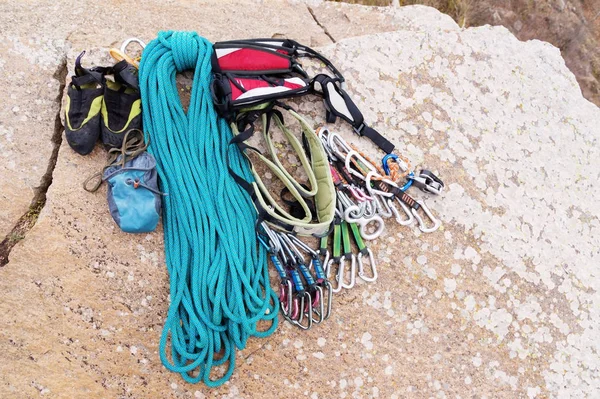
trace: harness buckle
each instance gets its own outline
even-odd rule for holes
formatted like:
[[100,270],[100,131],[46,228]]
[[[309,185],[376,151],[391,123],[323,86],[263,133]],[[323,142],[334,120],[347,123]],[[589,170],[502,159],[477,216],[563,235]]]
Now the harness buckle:
[[362,122],[358,128],[354,126],[353,125],[353,129],[357,134],[357,135],[362,137],[363,136],[362,132],[366,126],[364,122],[363,123]]

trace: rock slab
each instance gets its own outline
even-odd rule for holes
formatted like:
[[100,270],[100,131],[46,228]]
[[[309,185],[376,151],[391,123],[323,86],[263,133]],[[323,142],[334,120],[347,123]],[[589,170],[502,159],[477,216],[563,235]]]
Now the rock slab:
[[[416,192],[444,222],[443,229],[431,235],[388,222],[386,236],[371,244],[379,262],[379,280],[336,295],[331,320],[305,333],[285,324],[268,340],[251,340],[247,349],[238,353],[238,367],[230,382],[217,390],[187,384],[163,368],[157,356],[158,341],[168,305],[168,277],[164,263],[162,231],[146,235],[121,234],[108,214],[103,193],[88,195],[80,189],[81,180],[101,167],[104,155],[100,147],[89,157],[78,157],[63,141],[47,203],[34,229],[12,251],[9,264],[0,270],[0,397],[178,397],[281,397],[284,393],[310,397],[595,397],[599,391],[600,277],[597,268],[600,244],[599,195],[594,188],[600,169],[598,134],[600,110],[584,98],[556,48],[540,41],[520,42],[505,29],[486,27],[462,30],[432,9],[406,7],[395,11],[342,7],[338,11],[386,26],[394,24],[395,33],[365,29],[372,35],[341,40],[348,28],[336,19],[320,23],[338,43],[333,44],[303,3],[294,2],[284,8],[299,23],[295,29],[281,21],[269,26],[253,21],[252,36],[286,34],[316,45],[348,76],[348,88],[370,122],[394,142],[414,164],[435,170],[449,185],[443,198],[429,198]],[[64,44],[69,66],[80,48],[97,48],[90,60],[102,61],[101,42],[117,33],[97,24],[85,32],[79,24]],[[140,25],[142,39],[150,39],[160,27],[203,29],[194,14],[213,9],[183,5],[162,21]],[[227,2],[228,13],[214,11],[207,37],[221,40],[237,8]],[[42,18],[54,9],[28,6],[40,25],[34,35],[58,35],[55,18]],[[303,100],[295,104],[317,124],[323,123],[323,107],[315,101]],[[382,156],[343,124],[330,126],[375,157]],[[3,4],[4,18],[18,18],[18,7]],[[262,2],[254,17],[266,12],[272,2]],[[248,36],[240,27],[232,27],[231,36]],[[158,3],[139,12],[167,10]],[[6,126],[16,129],[20,121],[6,118]],[[123,24],[117,35],[126,37],[129,25]],[[115,2],[116,15],[126,10]]]

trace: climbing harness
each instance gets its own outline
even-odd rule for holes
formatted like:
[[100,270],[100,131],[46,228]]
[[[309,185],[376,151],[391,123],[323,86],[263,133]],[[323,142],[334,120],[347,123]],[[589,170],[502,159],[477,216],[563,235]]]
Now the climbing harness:
[[[280,234],[312,235],[320,238],[318,251],[285,237],[271,237],[271,248],[279,248],[279,263],[284,263],[293,278],[296,269],[310,287],[296,246],[302,247],[325,266],[325,275],[328,279],[335,274],[330,283],[331,291],[336,293],[354,287],[357,276],[366,282],[375,281],[378,276],[375,258],[363,240],[374,240],[384,232],[384,220],[393,216],[400,225],[411,225],[416,219],[422,232],[436,231],[440,224],[422,200],[415,200],[405,192],[412,184],[429,193],[440,194],[444,183],[426,169],[416,177],[407,158],[392,153],[394,145],[365,123],[363,115],[343,88],[345,79],[332,63],[319,53],[292,40],[260,39],[215,42],[212,63],[214,76],[211,86],[213,101],[219,114],[231,122],[235,137],[233,141],[251,161],[255,182],[251,183],[234,176],[252,197],[259,215],[257,225],[266,222]],[[322,128],[314,134],[303,118],[279,100],[301,96],[312,94],[323,97],[327,123],[333,123],[338,117],[351,124],[357,134],[369,138],[387,154],[382,168],[355,147],[348,144],[339,135]],[[308,185],[299,184],[277,159],[269,130],[272,121],[280,128],[296,153],[308,178]],[[284,316],[296,325],[306,312],[301,303],[308,303],[307,290],[292,278],[294,285],[282,280],[282,308],[290,299],[284,294],[293,290],[298,306],[286,305],[290,311],[284,311]],[[291,209],[286,209],[274,198],[258,173],[255,164],[259,161],[282,182],[292,200],[283,200]],[[304,155],[299,141],[284,127],[282,113],[276,107],[288,110],[303,128]],[[254,123],[260,118],[270,159],[245,142],[254,134]],[[330,73],[309,76],[301,62],[304,57],[319,60]],[[326,174],[328,178],[325,190],[319,185],[315,196],[315,178]],[[358,249],[358,256],[352,252],[351,235]],[[328,247],[330,233],[333,245],[331,253]],[[316,149],[318,142],[323,150]],[[310,158],[312,169],[307,167]]]
[[[327,58],[310,48],[292,40],[262,39],[248,39],[215,43],[212,61],[214,76],[211,88],[214,103],[220,115],[232,121],[241,110],[283,99],[313,94],[323,98],[328,123],[334,123],[337,116],[349,123],[357,134],[368,138],[386,153],[391,153],[394,149],[394,145],[374,129],[366,124],[363,115],[342,86],[345,81],[344,77]],[[300,63],[300,58],[314,58],[324,64],[334,76],[319,74],[310,78]]]
[[[188,382],[202,381],[210,387],[219,386],[229,379],[235,367],[236,349],[244,349],[249,336],[266,337],[277,327],[278,300],[269,283],[267,264],[267,251],[258,243],[254,226],[256,215],[251,199],[229,174],[229,169],[248,182],[252,182],[252,175],[241,152],[228,144],[233,134],[226,121],[217,117],[210,94],[212,44],[193,32],[169,32],[162,32],[144,48],[140,65],[140,85],[143,101],[145,133],[150,140],[149,150],[155,157],[162,188],[170,194],[163,201],[166,262],[170,278],[170,304],[160,342],[159,356],[166,368],[181,375]],[[175,80],[176,74],[190,69],[194,70],[191,99],[187,113],[182,107]],[[216,378],[211,372],[219,365],[226,365],[224,374]],[[258,328],[262,319],[271,324],[265,331]]]

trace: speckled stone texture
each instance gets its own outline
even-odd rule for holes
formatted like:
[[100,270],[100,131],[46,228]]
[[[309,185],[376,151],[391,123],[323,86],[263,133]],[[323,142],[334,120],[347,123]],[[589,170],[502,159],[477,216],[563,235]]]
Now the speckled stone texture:
[[[19,43],[65,34],[58,46],[71,64],[80,48],[93,48],[90,60],[103,61],[104,48],[133,33],[149,40],[162,27],[195,29],[214,40],[233,37],[286,34],[317,46],[331,43],[323,29],[340,42],[321,48],[347,76],[349,90],[370,122],[391,139],[416,167],[426,166],[444,178],[448,187],[442,198],[432,198],[414,190],[445,223],[437,233],[427,234],[387,221],[385,236],[370,244],[379,262],[379,280],[336,295],[331,319],[305,333],[286,323],[269,339],[251,339],[246,350],[238,352],[238,367],[230,382],[216,390],[186,384],[162,367],[157,354],[159,336],[168,306],[168,277],[164,263],[162,230],[148,235],[121,234],[107,212],[104,191],[92,196],[82,191],[80,182],[102,166],[104,154],[99,146],[90,157],[79,157],[63,141],[46,205],[35,227],[12,251],[9,264],[0,270],[0,397],[101,398],[193,398],[216,397],[249,398],[309,397],[440,398],[594,398],[600,396],[600,298],[599,294],[600,194],[594,189],[600,173],[600,109],[585,100],[556,48],[540,41],[518,42],[506,29],[486,27],[462,30],[435,10],[422,8],[370,9],[310,2],[314,13],[323,6],[331,17],[317,25],[304,3],[264,2],[244,12],[227,2],[225,12],[209,6],[147,4],[140,13],[162,17],[138,28],[120,18],[118,27],[96,26],[51,31],[58,11],[33,7],[29,11],[40,18],[25,19],[15,6],[2,5],[2,18],[18,18],[39,30],[21,30]],[[4,39],[3,63],[26,70],[32,61],[13,54],[20,46]],[[364,32],[398,31],[340,40],[354,30],[342,18],[343,13],[373,26]],[[317,125],[324,117],[321,104],[307,99],[294,104]],[[370,144],[354,135],[347,126],[339,123],[331,127],[375,157],[382,157]],[[294,20],[259,23],[278,13],[265,9],[274,4]],[[235,12],[243,12],[252,29],[229,25]],[[19,129],[19,114],[2,121],[0,132]],[[0,113],[27,106],[3,96]],[[90,4],[91,13],[75,7],[91,21],[101,6]],[[125,5],[109,3],[118,13],[124,13]],[[44,79],[51,82],[53,60]],[[39,89],[25,81],[26,91]],[[3,80],[0,92],[8,93]],[[10,196],[3,184],[0,193]],[[5,132],[0,143],[8,143]]]

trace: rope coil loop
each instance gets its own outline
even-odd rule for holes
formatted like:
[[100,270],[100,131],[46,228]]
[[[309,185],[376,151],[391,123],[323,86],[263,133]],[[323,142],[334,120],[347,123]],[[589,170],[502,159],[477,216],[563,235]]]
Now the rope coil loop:
[[[171,195],[163,199],[163,216],[166,262],[170,279],[170,304],[160,343],[160,358],[167,369],[181,374],[184,380],[194,383],[200,381],[211,387],[219,386],[228,380],[235,367],[235,349],[244,349],[249,336],[266,337],[277,327],[278,299],[269,284],[266,250],[257,244],[255,228],[256,211],[250,197],[234,180],[228,172],[228,159],[230,168],[248,181],[253,181],[249,166],[237,148],[227,145],[233,134],[225,120],[217,117],[210,94],[212,43],[193,32],[162,32],[144,48],[140,65],[140,85],[143,107],[143,121],[147,139],[151,142],[148,150],[156,158],[162,189]],[[176,84],[176,73],[194,68],[191,98],[188,113],[183,109]],[[218,379],[210,379],[213,368],[228,362],[227,369]],[[267,330],[260,330],[259,322],[265,320],[271,323]]]

